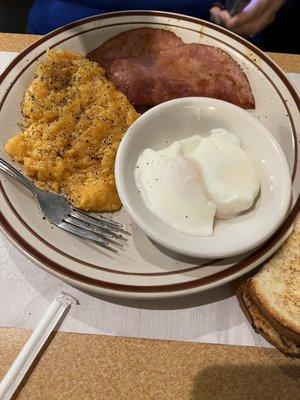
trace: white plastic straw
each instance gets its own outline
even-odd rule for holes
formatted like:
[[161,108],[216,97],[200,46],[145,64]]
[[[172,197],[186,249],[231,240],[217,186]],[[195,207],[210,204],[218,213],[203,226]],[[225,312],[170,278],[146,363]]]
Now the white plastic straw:
[[45,314],[23,348],[6,374],[0,383],[0,400],[9,400],[11,398],[25,376],[33,362],[55,327],[60,320],[68,310],[73,303],[79,303],[76,299],[65,293],[61,293],[51,304]]

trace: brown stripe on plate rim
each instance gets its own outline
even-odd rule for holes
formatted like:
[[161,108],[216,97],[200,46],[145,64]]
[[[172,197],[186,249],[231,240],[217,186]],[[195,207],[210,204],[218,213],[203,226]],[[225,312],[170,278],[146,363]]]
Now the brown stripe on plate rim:
[[[296,128],[286,101],[280,91],[275,84],[262,68],[253,60],[249,57],[244,54],[233,46],[205,32],[201,32],[201,35],[206,36],[215,40],[223,44],[237,52],[244,58],[254,65],[264,76],[268,80],[275,90],[282,101],[290,121],[295,147],[295,153],[294,151],[295,158],[292,173],[292,181],[293,183],[296,174],[298,162],[298,148]],[[72,35],[68,37],[61,40],[53,45],[50,46],[51,49],[56,47],[60,44],[68,40],[85,33],[100,29],[114,26],[131,25],[143,24],[146,25],[156,25],[179,28],[194,32],[199,33],[199,31],[194,29],[183,27],[176,25],[163,23],[147,22],[127,22],[125,23],[119,23],[107,25],[102,25],[98,27],[88,29]],[[46,52],[44,51],[40,56],[36,57],[33,61],[34,61]],[[296,100],[291,92],[289,92],[292,96],[296,103],[297,104]],[[0,104],[0,111],[2,107],[2,101]],[[20,75],[25,71],[23,69]],[[13,81],[14,84],[17,79]],[[299,95],[297,98],[299,101]],[[32,64],[31,62],[28,66]],[[287,76],[283,73],[285,77]],[[292,88],[294,90],[293,85]]]
[[[102,288],[118,291],[145,293],[153,293],[166,292],[181,291],[194,288],[218,281],[219,280],[239,271],[244,268],[244,265],[238,267],[237,265],[216,273],[207,277],[200,278],[190,281],[175,284],[148,286],[138,286],[113,283],[85,276],[77,273],[64,267],[50,259],[26,242],[19,233],[15,231],[13,227],[8,222],[1,213],[0,215],[1,225],[5,232],[8,233],[10,238],[24,254],[33,259],[36,263],[64,276],[82,283]],[[279,230],[265,245],[266,249],[263,253],[270,250],[274,244],[274,240],[277,236],[282,237],[288,230],[292,224],[297,214],[297,210],[294,209]],[[248,257],[253,259],[253,254]],[[29,251],[24,250],[29,248]]]
[[[220,26],[204,20],[182,14],[169,12],[159,11],[135,10],[128,11],[118,11],[105,13],[77,20],[52,31],[36,41],[23,50],[12,62],[7,68],[9,68],[11,64],[14,64],[21,59],[33,49],[45,41],[53,37],[74,27],[87,23],[99,20],[127,16],[157,16],[182,20],[211,28],[222,33],[226,36],[228,36],[241,43],[260,56],[267,64],[271,66],[287,85],[291,90],[290,92],[298,107],[300,107],[300,99],[294,87],[284,72],[275,62],[262,51],[250,42],[236,34]],[[134,24],[138,24],[141,22],[134,22]],[[204,33],[199,31],[199,35]],[[3,74],[7,71],[5,70]]]
[[[137,11],[120,12],[116,12],[103,14],[96,16],[88,17],[74,22],[57,29],[44,36],[29,46],[16,57],[3,72],[0,77],[0,84],[15,65],[22,59],[32,50],[50,38],[75,26],[78,26],[88,22],[104,19],[112,18],[118,15],[120,16],[135,15],[167,16],[175,18],[179,16],[181,20],[185,20],[196,23],[203,26],[207,26],[213,30],[218,31],[234,39],[250,49],[267,63],[280,77],[287,87],[298,108],[300,108],[300,99],[294,87],[283,71],[267,56],[259,49],[241,37],[219,26],[206,21],[180,14],[170,13],[164,12],[146,11],[141,12]],[[288,114],[292,129],[295,146],[295,157],[292,175],[292,181],[296,174],[298,159],[298,147],[296,129],[289,109],[287,106],[286,101],[281,94],[279,90],[265,72],[250,58],[234,47],[225,42],[206,33],[201,32],[202,35],[207,36],[222,43],[238,52],[251,63],[255,65],[267,79],[275,89],[282,101]],[[189,30],[200,34],[200,31],[176,25],[162,23],[148,22],[140,22],[135,22],[117,23],[88,29],[75,34],[63,39],[50,47],[50,49],[66,41],[83,33],[112,26],[128,25],[133,24],[154,24],[174,27]],[[45,50],[27,64],[11,83],[0,102],[0,112],[7,96],[13,85],[29,66],[45,53]]]
[[[12,212],[22,225],[36,238],[42,243],[57,253],[70,260],[82,265],[99,270],[110,273],[122,275],[139,276],[157,276],[174,275],[193,271],[203,267],[211,265],[215,262],[220,262],[222,259],[208,261],[208,262],[204,264],[191,267],[174,271],[163,272],[157,273],[143,273],[122,271],[114,270],[94,264],[89,263],[85,261],[79,259],[64,252],[47,241],[33,230],[33,229],[21,216],[13,206],[8,197],[0,180],[0,189],[6,202],[9,206]],[[0,225],[1,223],[2,212],[0,210]],[[58,226],[54,228],[59,229]],[[74,237],[71,233],[70,236]]]
[[[221,260],[215,260],[202,265],[191,267],[181,270],[172,271],[157,273],[140,273],[120,271],[112,270],[108,268],[86,262],[76,258],[62,251],[48,242],[34,231],[23,219],[14,208],[7,195],[1,184],[1,190],[4,195],[6,200],[14,214],[25,227],[39,240],[54,251],[71,260],[86,266],[107,272],[124,275],[143,276],[158,276],[173,275],[191,272]],[[239,51],[225,42],[205,33],[203,34],[220,42],[240,53],[244,57],[258,68],[275,89],[281,99],[284,106],[290,117],[290,120],[292,124],[292,128],[294,128],[292,117],[284,99],[280,92],[273,82],[266,74],[252,59],[245,56]],[[115,26],[135,24],[139,24],[139,22],[132,22],[134,23],[126,22],[128,23],[104,25],[86,30],[67,37],[49,47],[49,48],[53,48],[66,41],[72,38],[87,32],[108,27]],[[27,64],[11,83],[0,104],[0,111],[7,95],[16,82],[34,61],[41,57],[46,51],[43,51]],[[183,28],[177,25],[158,23],[158,25],[162,25],[184,29],[195,32],[199,32],[189,28]],[[295,153],[294,172],[296,172],[297,159]],[[295,131],[293,129],[293,135],[295,135]],[[154,23],[148,23],[153,25]]]
[[[297,212],[297,208],[299,207],[299,204],[296,204],[291,212],[289,216],[283,225],[272,237],[268,242],[269,245],[262,246],[258,253],[252,254],[244,260],[236,265],[218,273],[214,274],[209,277],[203,278],[185,283],[175,285],[176,286],[180,286],[184,285],[184,288],[182,289],[177,288],[175,289],[173,285],[164,285],[165,288],[172,286],[171,290],[184,290],[185,287],[186,289],[186,284],[190,283],[194,286],[192,287],[198,286],[197,283],[201,285],[206,284],[204,283],[212,282],[216,280],[218,280],[219,274],[222,274],[222,276],[227,276],[231,274],[231,271],[235,272],[241,269],[241,268],[236,269],[238,266],[243,268],[244,267],[244,263],[247,259],[251,259],[250,263],[251,262],[260,257],[254,257],[255,255],[259,253],[263,254],[268,250],[264,251],[267,246],[270,249],[272,246],[272,242],[275,240],[272,240],[273,236],[277,236],[278,235],[282,236],[287,230],[292,223]],[[38,41],[34,43],[17,56],[5,71],[4,74],[5,76],[2,75],[1,78],[0,83],[4,78],[17,63],[27,54],[33,49],[37,47],[37,46],[51,37],[56,35],[60,31],[64,31],[68,29],[72,26],[76,26],[81,24],[83,23],[90,22],[90,20],[96,20],[105,18],[105,15],[101,15],[102,16],[94,17],[86,18],[86,19],[70,24],[55,31],[38,40]],[[231,36],[236,39],[240,39],[239,41],[244,42],[249,46],[247,47],[252,47],[255,52],[259,54],[261,52],[252,45],[240,38],[233,34],[229,35],[227,31],[222,28],[216,27],[211,24],[204,21],[202,22],[198,20],[191,17],[187,17],[183,16],[186,18],[182,18],[180,19],[185,19],[202,25],[206,25],[214,29],[219,28],[220,29],[216,29],[228,35],[228,36]],[[279,70],[280,76],[281,74],[284,79],[281,80],[287,80],[288,85],[286,86],[290,86],[292,97],[295,99],[294,94],[293,96],[294,89],[293,87],[287,79],[284,73],[274,64],[272,60],[271,60],[266,56],[262,53],[261,54],[264,56],[260,58],[266,58],[264,59],[268,61],[268,64],[272,63],[271,64],[276,67],[278,73]],[[36,249],[34,249],[26,242],[21,238],[24,243],[26,244],[24,248],[28,247],[34,250],[32,253],[28,253],[25,251],[23,246],[21,244],[20,247],[24,250],[27,255],[31,254],[34,259],[39,262],[43,263],[44,262],[40,261],[38,256],[43,256],[42,259],[44,256],[40,254],[42,253],[37,252],[36,257],[32,254],[36,253]],[[159,14],[163,16],[168,16],[175,17],[176,19],[177,16],[181,17],[181,16],[174,14],[169,15],[171,14],[166,15],[165,13],[145,12],[144,11],[143,15],[155,15]],[[117,11],[117,13],[113,13],[113,15],[106,15],[108,17],[114,17],[118,14],[125,15],[135,15],[139,14],[140,15],[141,13],[130,12],[126,13],[118,13]],[[9,226],[9,225],[2,214],[1,215],[1,219],[4,223],[3,225]],[[70,271],[63,267],[58,264],[56,264],[56,268],[50,268],[57,271],[57,267],[59,267],[66,271]],[[104,282],[96,280],[99,285],[104,287]],[[130,290],[134,290],[137,291],[137,287],[136,286],[132,286]],[[42,55],[38,55],[33,61],[32,59],[30,64],[40,57]],[[78,279],[78,277],[84,278],[83,277],[85,276],[79,275],[81,274],[76,274]],[[146,290],[145,287],[140,287],[142,291]],[[189,28],[182,27],[178,26],[180,28],[186,29],[188,30]],[[297,95],[297,99],[296,103],[300,101]],[[152,290],[156,287],[152,286],[150,287]],[[48,261],[45,265],[49,267]],[[93,281],[93,278],[91,278],[85,277],[87,279],[92,279]],[[134,24],[139,24],[139,22],[135,22]],[[252,62],[254,61],[250,59],[251,63]],[[184,272],[185,271],[180,271],[180,273]],[[68,38],[64,40],[68,40],[70,38]],[[282,234],[280,234],[280,231],[282,231]],[[12,240],[13,238],[14,234],[11,238]],[[193,269],[195,268],[199,268],[197,267],[193,267]],[[124,287],[124,284],[120,286]],[[123,288],[119,290],[124,290],[124,288]],[[98,27],[97,29],[101,28],[102,27]],[[228,46],[227,42],[225,44]],[[12,226],[10,228],[13,230]],[[117,24],[115,25],[119,25],[121,24]],[[199,282],[203,282],[202,284]],[[3,189],[2,186],[1,189]],[[299,203],[299,201],[296,202]],[[81,260],[80,263],[82,263]],[[162,25],[164,24],[159,24]],[[80,32],[83,33],[85,32]],[[209,36],[211,35],[206,35]],[[53,47],[55,46],[54,44]],[[290,222],[289,224],[287,223]],[[51,260],[50,261],[53,263]],[[141,274],[144,275],[146,274]],[[106,284],[108,283],[107,281]],[[157,286],[160,287],[162,286]]]
[[[38,235],[21,217],[14,208],[5,192],[3,187],[3,192],[5,195],[6,200],[11,209],[22,224],[36,237],[43,243],[58,253],[71,260],[92,268],[100,269],[107,272],[126,275],[147,276],[159,276],[180,274],[186,272],[190,272],[205,266],[207,265],[211,265],[214,261],[201,265],[181,270],[158,273],[137,273],[111,270],[107,268],[97,265],[88,263],[82,260],[76,258],[64,252],[52,245],[43,238]],[[266,74],[252,59],[245,56],[239,51],[225,42],[205,33],[201,33],[222,43],[238,52],[250,62],[258,68],[275,89],[281,99],[284,106],[290,117],[290,120],[292,124],[292,128],[294,128],[293,120],[292,120],[290,112],[282,95],[274,83]],[[52,48],[72,38],[87,32],[108,27],[115,26],[135,24],[139,24],[139,22],[128,22],[119,24],[104,25],[86,30],[67,37],[49,47]],[[13,86],[28,67],[45,53],[45,50],[28,63],[15,78],[11,83],[0,104],[0,111],[1,109],[6,97]],[[184,29],[198,33],[198,31],[190,28],[182,28],[181,26],[169,24],[157,23],[158,25],[162,25]],[[296,170],[296,159],[295,157],[294,168],[294,173]],[[293,136],[295,133],[293,129]],[[154,23],[148,23],[153,25]]]

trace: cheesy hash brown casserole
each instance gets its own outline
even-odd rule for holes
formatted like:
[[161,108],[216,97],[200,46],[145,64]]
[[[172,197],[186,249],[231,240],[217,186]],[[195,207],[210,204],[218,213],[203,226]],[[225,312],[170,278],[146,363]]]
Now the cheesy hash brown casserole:
[[118,91],[111,82],[104,77],[104,70],[95,63],[78,54],[64,51],[48,51],[45,60],[38,67],[33,81],[25,93],[22,108],[24,119],[24,130],[8,141],[5,147],[6,151],[17,161],[23,164],[26,175],[33,179],[40,188],[65,194],[76,208],[88,211],[114,211],[122,207],[116,189],[114,175],[114,166],[116,151],[124,133],[137,117],[137,113],[124,94]]

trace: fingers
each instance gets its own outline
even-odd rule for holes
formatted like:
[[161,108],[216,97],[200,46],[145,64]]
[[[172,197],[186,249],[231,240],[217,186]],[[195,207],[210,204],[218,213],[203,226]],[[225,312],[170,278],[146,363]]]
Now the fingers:
[[274,21],[277,12],[286,0],[252,0],[242,11],[231,17],[227,10],[222,10],[218,7],[213,7],[211,10],[211,17],[214,22],[227,28],[242,36],[249,36],[254,35],[261,31],[268,25]]
[[263,15],[259,18],[253,21],[251,21],[242,25],[239,25],[233,26],[229,23],[227,27],[229,29],[240,35],[248,37],[249,36],[255,35],[261,31],[267,26],[274,21],[275,17],[274,15],[271,15],[267,13]]
[[221,24],[226,27],[228,27],[228,23],[229,25],[232,18],[228,11],[226,10],[222,10],[220,13]]
[[210,9],[211,19],[216,23],[227,27],[230,29],[235,27],[246,23],[256,18],[267,6],[265,2],[254,0],[246,7],[239,13],[235,16],[231,17],[231,16],[227,10],[222,10],[219,6],[215,6]]
[[261,0],[252,0],[244,9],[237,14],[232,17],[228,23],[227,27],[230,29],[235,28],[239,26],[245,25],[258,19],[262,17],[269,10],[267,9],[272,9],[272,5],[269,1]]
[[226,24],[230,21],[231,17],[227,10],[223,10],[216,6],[215,6],[211,8],[210,12],[211,16],[211,20],[219,25],[226,26]]
[[217,24],[221,25],[221,20],[220,16],[221,8],[220,8],[216,6],[215,6],[211,8],[210,11],[211,20]]

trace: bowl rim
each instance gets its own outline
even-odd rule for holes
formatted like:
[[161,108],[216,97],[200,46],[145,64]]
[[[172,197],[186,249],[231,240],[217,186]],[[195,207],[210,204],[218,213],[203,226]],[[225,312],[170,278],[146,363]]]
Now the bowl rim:
[[[117,283],[104,275],[106,265],[104,261],[99,268],[103,271],[103,276],[91,277],[85,274],[84,264],[77,273],[69,268],[70,256],[56,249],[56,255],[61,255],[66,258],[58,261],[52,258],[47,257],[51,248],[45,237],[41,236],[39,231],[32,231],[7,197],[4,187],[1,183],[1,202],[3,209],[0,213],[0,227],[12,244],[19,248],[24,254],[41,267],[53,274],[80,287],[88,288],[92,291],[122,297],[135,297],[140,298],[181,296],[190,293],[199,293],[231,281],[252,270],[274,253],[283,243],[291,232],[300,208],[300,197],[298,192],[285,220],[275,233],[259,248],[249,254],[244,255],[242,259],[236,260],[222,271],[216,271],[205,277],[201,276],[186,282],[161,284],[154,282],[147,286],[125,281]],[[4,104],[6,97],[20,75],[20,62],[26,63],[23,70],[28,68],[38,59],[32,55],[35,51],[45,52],[45,45],[49,42],[54,41],[54,48],[57,44],[57,37],[61,39],[60,43],[68,41],[71,37],[80,36],[87,25],[92,24],[99,29],[103,22],[115,20],[118,27],[121,19],[141,18],[143,25],[145,20],[151,20],[151,24],[160,24],[163,18],[167,25],[174,20],[181,30],[186,23],[184,30],[202,32],[202,28],[212,30],[217,36],[222,35],[225,44],[236,50],[250,61],[270,80],[270,74],[275,74],[271,81],[275,85],[282,84],[284,89],[291,98],[291,107],[287,101],[287,110],[291,127],[291,132],[294,142],[293,155],[294,159],[292,179],[294,183],[299,171],[298,146],[299,131],[295,122],[297,117],[296,112],[291,109],[300,106],[300,98],[296,88],[283,71],[271,58],[249,42],[234,33],[212,23],[189,16],[167,12],[144,10],[140,11],[122,11],[97,15],[73,22],[50,33],[39,39],[24,50],[12,61],[0,77],[0,83],[10,85],[4,94],[3,91],[1,100]],[[38,244],[47,246],[46,253],[34,244],[32,240],[38,240]],[[13,73],[16,69],[19,75],[14,75],[14,80],[8,82],[8,74]],[[19,220],[17,225],[10,220],[15,216]],[[24,236],[19,232],[18,227],[25,230]],[[119,271],[111,270],[112,274],[119,274]],[[194,29],[190,29],[193,23]],[[284,97],[280,96],[284,102]],[[126,276],[131,274],[126,272]]]
[[[260,246],[276,232],[286,217],[290,204],[292,193],[292,186],[291,175],[287,160],[284,151],[275,137],[261,122],[246,110],[223,100],[206,97],[190,97],[173,99],[157,105],[148,110],[139,117],[127,130],[121,141],[116,155],[115,166],[115,178],[117,190],[122,204],[133,221],[151,240],[176,253],[192,257],[211,259],[232,257],[243,254]],[[158,237],[151,227],[152,225],[147,222],[140,213],[136,213],[134,204],[131,202],[126,194],[126,182],[124,170],[121,166],[127,150],[128,141],[132,139],[133,132],[146,120],[152,119],[150,118],[159,112],[163,112],[171,107],[175,104],[197,104],[205,107],[205,103],[218,104],[226,107],[229,109],[237,111],[245,116],[264,131],[264,133],[272,143],[276,151],[277,157],[284,166],[284,170],[282,172],[285,176],[287,186],[283,192],[283,204],[281,208],[281,212],[269,230],[258,240],[254,240],[242,247],[238,247],[234,250],[228,251],[211,251],[207,252],[193,248],[188,250],[181,247],[168,240],[165,235],[161,234]],[[161,223],[170,228],[164,221],[160,220]],[[157,217],[152,213],[155,218]]]

